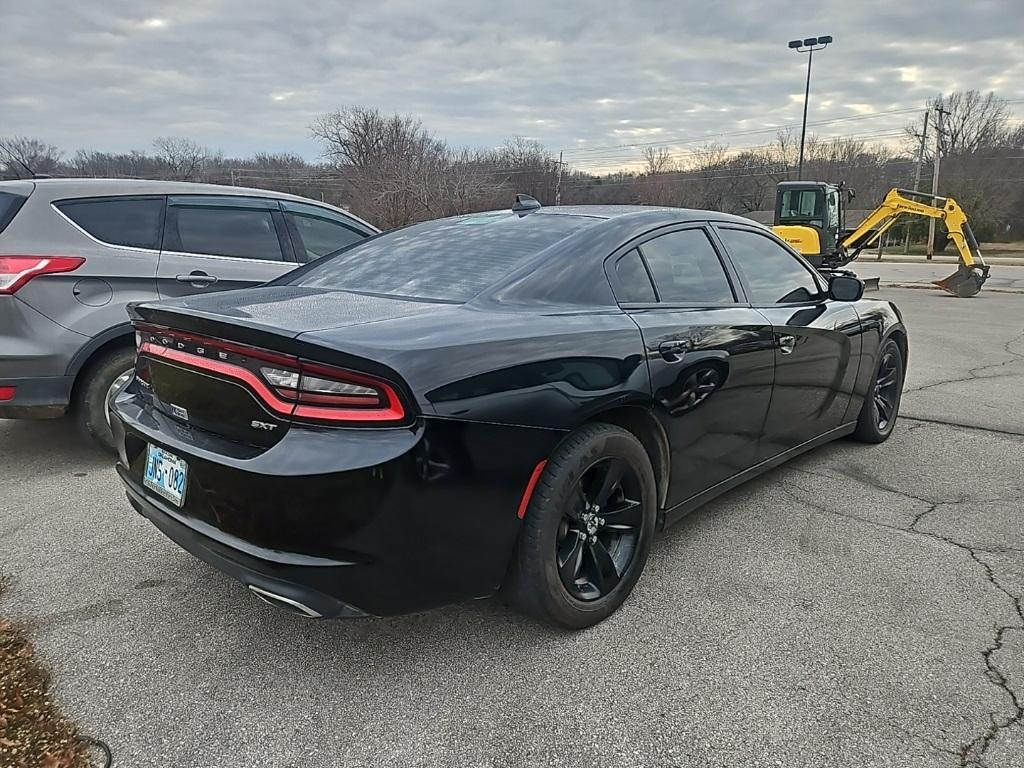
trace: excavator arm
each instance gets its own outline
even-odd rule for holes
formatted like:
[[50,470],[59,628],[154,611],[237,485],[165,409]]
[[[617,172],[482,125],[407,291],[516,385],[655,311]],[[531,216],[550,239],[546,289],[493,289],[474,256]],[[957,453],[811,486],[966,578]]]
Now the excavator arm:
[[977,294],[988,277],[989,267],[985,263],[964,211],[953,198],[933,196],[928,194],[895,188],[888,192],[882,203],[851,233],[841,242],[841,246],[853,259],[865,248],[874,244],[904,215],[914,215],[944,220],[947,230],[959,253],[960,263],[956,273],[933,283],[956,296],[967,297]]

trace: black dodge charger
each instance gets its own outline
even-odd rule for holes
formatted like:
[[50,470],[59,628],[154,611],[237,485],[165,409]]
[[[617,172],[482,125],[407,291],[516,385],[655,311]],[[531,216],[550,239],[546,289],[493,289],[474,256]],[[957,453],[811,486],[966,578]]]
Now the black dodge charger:
[[290,273],[263,287],[132,307],[139,351],[135,376],[112,407],[113,428],[120,444],[119,472],[133,507],[186,550],[240,580],[265,601],[314,617],[392,615],[501,592],[523,610],[548,622],[577,629],[601,621],[623,602],[641,575],[654,533],[722,492],[811,448],[847,434],[867,443],[885,441],[895,425],[907,356],[907,334],[893,303],[862,298],[863,285],[849,273],[818,273],[769,231],[745,219],[709,211],[619,206],[544,207],[522,195],[511,210],[444,218],[376,236]]

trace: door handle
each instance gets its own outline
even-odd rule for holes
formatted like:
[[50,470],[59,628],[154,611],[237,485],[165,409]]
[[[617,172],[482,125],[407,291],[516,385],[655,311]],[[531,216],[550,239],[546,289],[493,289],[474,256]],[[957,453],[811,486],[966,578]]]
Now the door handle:
[[793,352],[796,344],[796,338],[791,335],[781,335],[778,340],[779,349],[782,354],[789,354]]
[[659,354],[666,362],[673,363],[681,362],[690,344],[684,340],[664,341],[659,345],[658,350]]
[[175,280],[182,283],[188,283],[194,286],[206,286],[214,284],[218,281],[218,277],[199,271],[195,271],[188,274],[180,274],[175,276]]

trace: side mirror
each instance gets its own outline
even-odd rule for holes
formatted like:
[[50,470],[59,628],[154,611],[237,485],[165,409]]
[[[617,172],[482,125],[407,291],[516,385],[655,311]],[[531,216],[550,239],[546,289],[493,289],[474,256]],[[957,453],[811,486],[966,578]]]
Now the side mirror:
[[849,189],[845,191],[847,192],[847,198],[848,202],[854,200],[856,197],[856,191],[853,189]]
[[834,275],[829,282],[829,298],[837,301],[852,302],[857,301],[862,298],[865,287],[864,282],[855,277],[848,275]]

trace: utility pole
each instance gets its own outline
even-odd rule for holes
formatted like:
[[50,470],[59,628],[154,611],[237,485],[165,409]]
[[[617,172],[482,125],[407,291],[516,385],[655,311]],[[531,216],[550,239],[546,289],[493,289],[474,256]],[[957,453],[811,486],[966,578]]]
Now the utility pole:
[[555,206],[561,205],[561,186],[563,171],[563,151],[560,151],[559,156],[556,181],[555,198]]
[[[930,116],[929,110],[925,110],[924,117],[923,131],[919,136],[920,142],[915,174],[914,190],[919,191],[920,187],[924,154]],[[904,246],[903,254],[909,254],[910,229],[911,225],[909,218],[906,227]]]
[[236,181],[236,173],[234,168],[233,167],[230,171],[231,181],[231,186],[237,186]]
[[[944,116],[951,113],[943,109],[941,100],[936,107],[936,146],[933,167],[932,192],[934,205],[934,197],[938,195],[940,162],[944,135],[943,130],[943,122]],[[929,228],[926,255],[927,260],[933,259],[936,218],[929,218]]]

